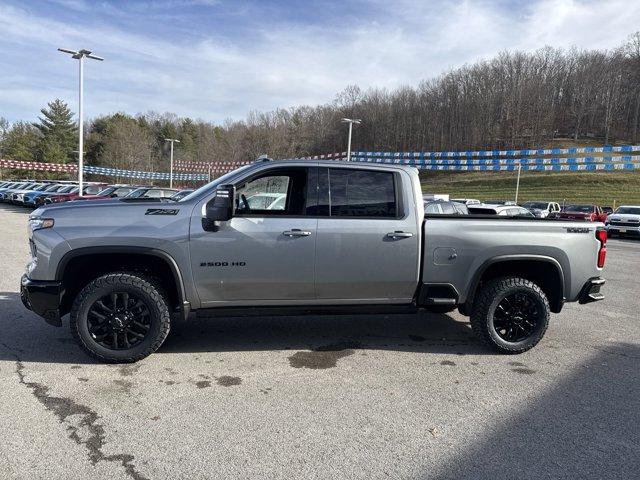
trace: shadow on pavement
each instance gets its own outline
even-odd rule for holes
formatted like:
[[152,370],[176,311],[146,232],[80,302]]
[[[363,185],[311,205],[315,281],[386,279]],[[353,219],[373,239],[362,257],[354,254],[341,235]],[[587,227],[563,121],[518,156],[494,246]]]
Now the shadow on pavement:
[[490,353],[476,339],[468,323],[457,321],[446,315],[422,312],[415,314],[373,315],[345,315],[215,318],[199,319],[175,325],[170,336],[159,352],[190,352],[264,350],[299,350],[337,347],[422,352],[483,354]]
[[[167,340],[156,354],[171,353],[283,350],[301,350],[321,348],[352,349],[364,348],[399,351],[468,354],[493,354],[477,341],[468,323],[457,321],[446,315],[423,312],[411,315],[382,315],[245,317],[196,319],[183,322],[175,322]],[[93,363],[75,343],[68,328],[66,318],[62,328],[51,327],[39,317],[23,307],[18,292],[0,292],[0,329],[3,333],[0,344],[6,348],[0,350],[0,360],[14,359],[13,353],[18,353],[24,362]]]
[[549,391],[542,391],[519,413],[505,417],[503,423],[492,430],[483,429],[486,434],[448,461],[445,471],[425,473],[424,478],[451,479],[490,479],[591,478],[624,479],[637,478],[640,470],[640,377],[637,373],[640,356],[640,345],[621,343],[604,348],[576,368],[574,372]]
[[35,209],[31,207],[20,206],[22,205],[16,205],[5,203],[0,203],[0,209],[11,212],[28,214],[32,211]]

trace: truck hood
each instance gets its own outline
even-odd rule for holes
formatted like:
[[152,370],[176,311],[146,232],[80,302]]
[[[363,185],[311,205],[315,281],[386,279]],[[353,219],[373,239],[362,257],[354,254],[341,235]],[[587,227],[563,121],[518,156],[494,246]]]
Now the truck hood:
[[56,218],[57,214],[66,216],[71,210],[74,214],[83,215],[92,215],[91,210],[96,210],[96,214],[103,214],[97,212],[107,212],[103,209],[115,209],[119,212],[142,210],[150,208],[165,207],[177,204],[172,201],[163,201],[163,199],[132,199],[128,200],[120,198],[101,200],[98,202],[93,202],[89,200],[77,200],[56,204],[48,204],[37,209],[32,212],[32,216]]
[[635,222],[640,223],[640,215],[628,214],[610,214],[607,219],[609,221],[619,221],[637,223]]

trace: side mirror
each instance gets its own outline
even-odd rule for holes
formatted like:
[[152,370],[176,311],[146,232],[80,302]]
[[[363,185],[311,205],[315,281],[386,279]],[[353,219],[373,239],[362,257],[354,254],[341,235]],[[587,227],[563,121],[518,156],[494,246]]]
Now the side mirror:
[[211,231],[217,231],[219,227],[219,223],[218,222],[230,220],[233,216],[234,213],[235,185],[224,185],[217,188],[215,195],[206,205],[205,217],[202,221],[204,230]]

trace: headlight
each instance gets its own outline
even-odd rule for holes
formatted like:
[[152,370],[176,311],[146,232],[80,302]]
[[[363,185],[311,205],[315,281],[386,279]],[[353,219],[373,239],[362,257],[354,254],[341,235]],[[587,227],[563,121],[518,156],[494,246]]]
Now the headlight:
[[36,217],[32,218],[29,218],[28,224],[31,231],[32,232],[37,230],[42,229],[50,228],[54,226],[54,219],[50,218],[45,218]]

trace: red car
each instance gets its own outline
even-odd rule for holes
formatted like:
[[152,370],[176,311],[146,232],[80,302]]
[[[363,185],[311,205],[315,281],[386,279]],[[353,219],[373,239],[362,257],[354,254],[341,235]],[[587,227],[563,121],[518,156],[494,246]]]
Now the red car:
[[[70,192],[66,193],[58,194],[53,194],[45,199],[46,204],[66,202],[67,201],[77,200],[80,196],[78,187]],[[104,190],[107,184],[103,183],[97,184],[89,184],[83,187],[83,195],[89,199],[94,197],[100,192]]]
[[598,222],[605,222],[607,215],[600,206],[592,204],[574,204],[572,205],[566,205],[557,216],[558,219],[563,220],[574,220]]

